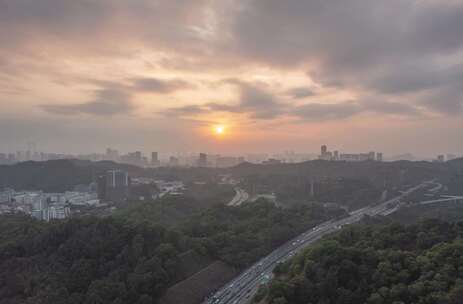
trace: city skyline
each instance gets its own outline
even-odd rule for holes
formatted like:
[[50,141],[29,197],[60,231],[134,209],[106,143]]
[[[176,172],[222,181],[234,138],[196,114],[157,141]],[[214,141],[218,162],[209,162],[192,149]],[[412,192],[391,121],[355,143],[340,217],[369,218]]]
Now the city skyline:
[[463,158],[463,155],[456,153],[449,153],[439,154],[428,157],[422,157],[408,153],[397,155],[386,155],[381,151],[373,150],[369,150],[361,152],[346,151],[337,149],[329,150],[327,145],[322,145],[318,153],[303,151],[288,150],[274,153],[269,152],[253,153],[229,154],[212,153],[207,151],[197,152],[166,152],[152,151],[148,152],[140,151],[131,151],[125,152],[109,147],[103,152],[89,152],[82,154],[72,154],[38,151],[35,143],[28,143],[28,150],[15,151],[14,153],[6,153],[0,150],[0,165],[9,165],[27,161],[43,161],[69,159],[75,159],[93,161],[113,161],[119,163],[129,164],[141,167],[202,167],[221,168],[232,167],[244,162],[259,164],[292,163],[299,163],[313,160],[338,161],[356,162],[363,161],[395,161],[399,160],[443,162],[459,158]]

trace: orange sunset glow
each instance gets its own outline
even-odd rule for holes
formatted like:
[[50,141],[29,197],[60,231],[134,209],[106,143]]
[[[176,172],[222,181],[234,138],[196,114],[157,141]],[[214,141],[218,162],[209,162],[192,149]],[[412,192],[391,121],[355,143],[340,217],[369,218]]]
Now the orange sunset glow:
[[225,126],[221,125],[218,125],[214,127],[214,131],[217,135],[221,135],[224,134],[225,130]]
[[[45,0],[6,0],[7,9],[0,9],[0,140],[7,151],[22,149],[29,142],[37,143],[45,150],[80,152],[114,146],[126,151],[135,145],[142,150],[185,151],[210,150],[234,153],[245,152],[296,150],[316,151],[321,143],[328,141],[345,150],[365,150],[372,146],[387,153],[396,154],[406,151],[429,155],[442,151],[463,149],[461,138],[463,108],[461,91],[453,77],[461,74],[463,46],[456,15],[463,6],[457,1],[418,1],[395,0],[383,7],[366,0],[356,1],[349,9],[318,1],[287,1],[283,10],[279,1],[111,1],[98,2]],[[368,18],[361,11],[369,11],[394,18]],[[45,12],[58,16],[74,16],[70,18],[54,18]],[[88,144],[88,133],[96,139]],[[210,128],[204,137],[203,128]]]

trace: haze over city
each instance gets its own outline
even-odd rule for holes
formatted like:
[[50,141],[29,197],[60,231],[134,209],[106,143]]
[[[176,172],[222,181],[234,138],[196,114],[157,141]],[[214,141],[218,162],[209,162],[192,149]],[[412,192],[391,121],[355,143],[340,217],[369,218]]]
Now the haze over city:
[[204,152],[230,154],[242,154],[250,152],[280,152],[288,150],[317,153],[322,143],[348,152],[381,151],[390,156],[407,152],[426,157],[463,151],[462,131],[463,31],[463,2],[453,0],[385,1],[351,0],[347,6],[339,1],[311,0],[225,1],[119,0],[86,1],[38,0],[1,0],[0,8],[0,151],[9,152],[25,149],[27,142],[35,142],[42,151],[66,153],[83,153],[103,151],[109,146],[124,151]]

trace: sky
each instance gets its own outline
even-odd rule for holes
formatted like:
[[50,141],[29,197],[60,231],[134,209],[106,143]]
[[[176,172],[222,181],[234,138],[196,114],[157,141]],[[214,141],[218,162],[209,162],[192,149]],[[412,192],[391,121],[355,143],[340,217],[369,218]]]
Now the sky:
[[[12,151],[26,147],[27,142],[35,142],[40,150],[78,153],[104,150],[107,146],[126,151],[204,151],[228,154],[250,152],[275,152],[289,150],[304,152],[318,151],[323,143],[334,149],[351,152],[377,150],[390,155],[409,152],[424,156],[449,152],[463,154],[463,0],[453,0],[175,0],[0,0],[0,151]],[[214,133],[216,126],[224,126],[223,134]]]

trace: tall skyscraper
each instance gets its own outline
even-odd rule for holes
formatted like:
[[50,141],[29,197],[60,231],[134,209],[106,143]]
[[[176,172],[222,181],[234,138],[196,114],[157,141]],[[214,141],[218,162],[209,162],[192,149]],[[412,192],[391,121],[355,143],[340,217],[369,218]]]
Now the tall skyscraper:
[[206,167],[207,165],[207,154],[203,153],[201,153],[199,154],[198,165],[200,167]]
[[327,152],[327,146],[326,145],[322,145],[321,148],[321,156],[325,155]]
[[97,186],[97,190],[98,198],[99,199],[103,201],[106,200],[106,175],[102,175],[98,177],[96,181]]
[[142,160],[142,153],[140,151],[136,151],[135,153],[134,151],[134,155],[135,157],[137,162],[141,162]]
[[105,190],[106,199],[111,201],[118,202],[122,202],[127,200],[129,196],[130,179],[128,173],[124,171],[118,170],[111,170],[106,173],[106,192]]
[[160,164],[158,153],[159,152],[152,152],[151,157],[151,165],[155,167],[158,167]]
[[378,152],[376,155],[376,160],[380,162],[383,161],[383,153]]
[[325,160],[332,160],[333,158],[333,156],[331,152],[328,152],[327,147],[326,145],[322,145],[321,148],[321,153],[319,157],[320,159]]

